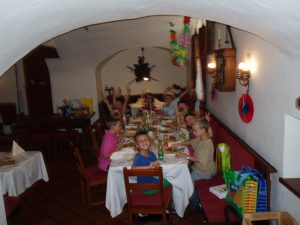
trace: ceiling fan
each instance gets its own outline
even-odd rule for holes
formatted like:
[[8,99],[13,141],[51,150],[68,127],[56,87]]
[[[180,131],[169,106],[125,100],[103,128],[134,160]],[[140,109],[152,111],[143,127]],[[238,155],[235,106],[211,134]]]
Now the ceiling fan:
[[135,68],[133,68],[129,66],[126,67],[132,71],[130,72],[134,72],[135,76],[135,78],[127,84],[130,84],[135,81],[137,82],[144,81],[148,81],[152,80],[159,81],[150,75],[151,71],[155,66],[156,65],[149,66],[149,63],[145,63],[144,60],[145,60],[144,53],[144,48],[142,47],[141,46],[142,56],[138,56],[138,64],[134,64],[133,67]]

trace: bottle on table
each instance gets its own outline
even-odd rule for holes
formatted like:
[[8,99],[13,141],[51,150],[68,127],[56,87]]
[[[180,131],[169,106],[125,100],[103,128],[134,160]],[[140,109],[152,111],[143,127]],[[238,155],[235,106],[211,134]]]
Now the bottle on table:
[[168,150],[168,146],[169,148],[168,143],[168,136],[166,135],[164,135],[163,140],[163,146],[165,151]]
[[164,158],[164,148],[162,140],[160,140],[162,139],[158,140],[158,159],[162,161]]

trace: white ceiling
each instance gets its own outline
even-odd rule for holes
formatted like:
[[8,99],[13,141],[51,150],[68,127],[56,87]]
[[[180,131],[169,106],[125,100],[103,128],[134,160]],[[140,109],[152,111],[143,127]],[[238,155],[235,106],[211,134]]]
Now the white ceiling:
[[[299,27],[300,16],[299,12],[300,6],[300,1],[290,0],[280,1],[282,0],[253,0],[249,1],[231,0],[192,0],[188,1],[168,0],[126,0],[91,0],[87,1],[79,0],[66,1],[56,0],[29,0],[25,1],[19,0],[1,0],[0,5],[0,13],[1,17],[0,24],[0,74],[1,74],[35,47],[57,36],[83,26],[105,22],[143,17],[153,15],[186,15],[224,23],[256,34],[276,46],[284,52],[299,57],[300,55],[300,25]],[[150,38],[161,38],[158,26],[151,26],[151,24],[146,24],[153,35],[138,34],[143,36],[144,41]],[[125,46],[127,40],[122,40]],[[116,36],[120,33],[116,30]]]
[[[171,28],[177,31],[179,37],[183,27],[183,16],[153,16],[149,17],[145,17],[132,20],[126,20],[107,23],[97,25],[93,25],[73,31],[55,38],[45,44],[55,46],[58,51],[59,55],[62,60],[54,61],[58,63],[60,61],[65,64],[67,61],[72,62],[86,60],[85,64],[96,69],[97,65],[110,56],[121,50],[139,47],[158,47],[169,48],[170,46],[169,31]],[[201,25],[202,21],[197,19],[191,18],[190,24],[191,34],[193,34],[197,25]],[[170,26],[169,22],[175,23],[173,27]]]

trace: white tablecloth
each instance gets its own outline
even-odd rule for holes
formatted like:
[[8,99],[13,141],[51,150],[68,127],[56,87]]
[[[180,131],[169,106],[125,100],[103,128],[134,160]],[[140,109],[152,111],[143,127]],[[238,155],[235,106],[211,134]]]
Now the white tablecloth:
[[0,225],[7,225],[6,216],[4,202],[2,192],[2,188],[1,179],[0,181]]
[[[178,216],[183,217],[185,209],[188,205],[190,196],[193,194],[194,188],[188,168],[186,159],[172,159],[161,162],[163,169],[163,174],[166,179],[172,184],[173,197],[174,205],[176,212]],[[112,161],[110,168],[108,172],[107,189],[106,194],[106,207],[110,212],[111,217],[115,217],[121,213],[123,208],[127,201],[124,181],[123,172],[123,166],[131,167],[131,162],[124,163],[120,165],[119,162]]]
[[[17,196],[24,192],[25,190],[38,180],[42,179],[45,181],[49,180],[47,172],[43,158],[41,152],[35,151],[28,151],[20,155],[11,157],[16,160],[15,164],[3,166],[0,166],[0,225],[7,225],[5,209],[3,198],[3,195],[7,193],[10,196]],[[8,155],[9,154],[0,151],[0,156]]]
[[[49,180],[47,172],[43,158],[41,152],[35,151],[28,151],[12,158],[17,161],[16,164],[8,165],[4,166],[0,166],[0,184],[2,183],[2,193],[4,194],[8,193],[9,196],[17,196],[21,194],[28,188],[37,181],[41,179],[47,182]],[[2,156],[6,153],[0,153],[0,156]]]

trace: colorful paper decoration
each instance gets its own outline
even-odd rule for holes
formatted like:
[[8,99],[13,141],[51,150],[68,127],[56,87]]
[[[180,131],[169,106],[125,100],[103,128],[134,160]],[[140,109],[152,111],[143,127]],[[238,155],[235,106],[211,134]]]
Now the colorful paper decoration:
[[248,93],[246,93],[242,95],[239,100],[238,107],[240,118],[246,123],[252,122],[250,121],[252,120],[254,113],[254,107],[252,99]]
[[179,40],[178,42],[177,37],[176,31],[171,29],[170,32],[171,55],[172,61],[173,64],[180,67],[183,66],[186,60],[188,52],[188,47],[190,44],[189,34],[190,30],[190,17],[186,17],[185,15],[183,22],[183,31]]

